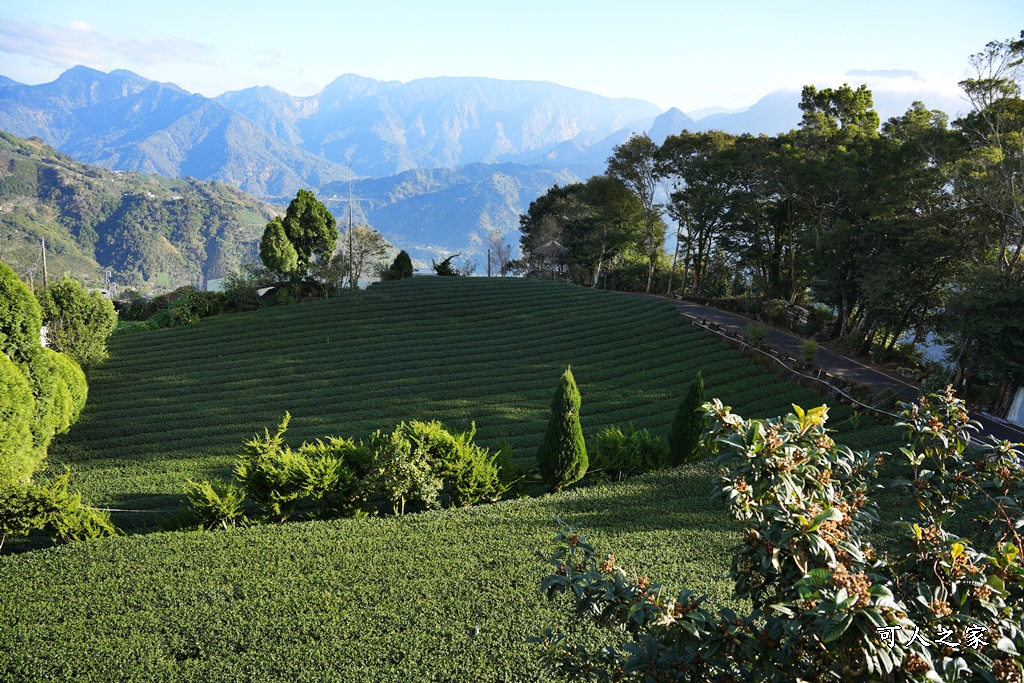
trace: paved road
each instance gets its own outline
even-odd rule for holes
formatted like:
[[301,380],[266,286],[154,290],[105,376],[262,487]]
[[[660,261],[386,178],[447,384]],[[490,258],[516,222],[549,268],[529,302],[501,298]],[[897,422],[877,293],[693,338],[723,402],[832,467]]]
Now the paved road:
[[[894,391],[904,401],[914,401],[918,396],[919,388],[856,361],[820,348],[815,362],[828,373],[868,387],[876,394],[888,389]],[[673,303],[681,313],[715,323],[724,329],[744,334],[751,320],[740,315],[685,301],[674,300],[652,295],[638,295]],[[982,434],[1014,442],[1024,442],[1024,429],[980,415],[976,410],[971,417],[982,424]],[[770,327],[764,341],[771,347],[784,354],[797,359],[802,357],[802,338]]]

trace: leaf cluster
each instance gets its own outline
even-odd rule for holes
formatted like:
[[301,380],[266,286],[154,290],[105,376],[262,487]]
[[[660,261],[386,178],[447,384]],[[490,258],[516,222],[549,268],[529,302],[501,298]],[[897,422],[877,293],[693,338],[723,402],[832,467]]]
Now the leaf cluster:
[[[796,406],[785,418],[746,421],[716,399],[705,406],[721,457],[714,495],[745,527],[731,567],[735,596],[749,599],[754,609],[744,617],[726,609],[713,616],[689,590],[671,598],[645,577],[629,577],[610,555],[601,556],[574,528],[562,524],[553,572],[541,585],[550,598],[565,592],[574,598],[576,613],[615,635],[615,644],[592,650],[576,645],[549,629],[533,641],[542,647],[548,666],[571,680],[848,680],[1015,680],[1021,676],[1024,646],[1019,527],[1024,525],[1020,506],[1022,455],[1007,443],[985,447],[969,465],[962,460],[969,444],[967,413],[950,391],[931,399],[905,410],[912,443],[901,451],[916,473],[910,487],[924,516],[920,523],[909,523],[891,555],[874,549],[865,536],[878,513],[869,497],[880,456],[835,445],[825,428],[827,406],[804,410]],[[969,540],[948,534],[941,525],[963,504],[970,489],[987,492],[988,505],[980,532],[996,534],[988,551],[974,549]]]

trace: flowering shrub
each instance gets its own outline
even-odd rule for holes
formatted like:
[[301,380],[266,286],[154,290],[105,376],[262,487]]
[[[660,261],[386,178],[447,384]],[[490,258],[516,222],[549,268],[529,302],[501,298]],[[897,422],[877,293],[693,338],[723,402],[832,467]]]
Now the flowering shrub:
[[[827,406],[802,410],[772,420],[745,420],[716,400],[704,406],[712,420],[711,433],[721,452],[715,494],[745,526],[730,572],[737,597],[749,599],[754,609],[746,616],[724,609],[713,615],[690,590],[671,597],[645,577],[629,576],[612,555],[601,555],[576,530],[561,523],[555,573],[542,580],[546,595],[571,594],[578,614],[615,635],[615,643],[590,651],[549,630],[531,641],[541,645],[548,666],[573,681],[672,681],[1021,680],[1024,606],[1018,529],[1023,525],[1021,453],[1005,443],[968,450],[972,425],[961,402],[948,392],[903,410],[911,442],[900,454],[914,476],[895,485],[907,487],[918,504],[920,519],[902,524],[903,536],[888,552],[876,549],[864,538],[878,511],[870,498],[881,456],[836,445],[825,428]],[[976,538],[958,538],[942,526],[969,499],[985,508]]]

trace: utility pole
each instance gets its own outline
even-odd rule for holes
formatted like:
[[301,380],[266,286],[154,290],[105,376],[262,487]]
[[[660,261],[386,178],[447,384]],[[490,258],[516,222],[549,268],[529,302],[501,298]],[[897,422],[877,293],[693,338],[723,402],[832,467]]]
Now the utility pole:
[[488,248],[487,261],[487,277],[490,278],[491,276],[491,250],[492,249]]
[[352,180],[350,177],[349,217],[348,237],[349,247],[349,258],[350,280],[350,289],[354,290],[356,286],[354,275],[353,248],[352,243],[353,217],[352,196]]
[[46,253],[45,238],[42,238],[42,260],[43,272],[44,288],[48,288],[48,276],[46,258]]

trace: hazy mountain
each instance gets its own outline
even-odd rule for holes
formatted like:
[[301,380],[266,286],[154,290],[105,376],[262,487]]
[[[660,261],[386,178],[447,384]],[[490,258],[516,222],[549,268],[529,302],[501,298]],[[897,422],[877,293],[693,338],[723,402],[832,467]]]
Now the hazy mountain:
[[[579,181],[581,177],[565,169],[543,169],[515,164],[478,164],[451,169],[418,169],[383,178],[354,181],[352,189],[355,221],[372,224],[389,240],[423,262],[460,251],[465,255],[486,254],[486,247],[483,243],[490,229],[510,234],[507,241],[517,247],[519,217],[533,200],[555,184],[563,185]],[[322,188],[318,196],[338,218],[339,227],[346,225],[349,205],[349,183],[334,183]]]
[[484,78],[423,78],[406,83],[380,81],[349,74],[336,79],[317,95],[298,99],[265,87],[225,93],[216,99],[258,123],[265,131],[327,159],[349,165],[360,175],[381,176],[416,168],[452,168],[471,163],[523,162],[538,157],[570,140],[581,148],[597,143],[615,131],[639,121],[650,121],[661,112],[655,105],[638,100],[608,98],[546,82],[508,81]]
[[190,176],[226,182],[263,197],[351,177],[350,171],[272,136],[259,125],[218,102],[185,91],[175,85],[155,82],[121,69],[107,74],[80,66],[68,70],[54,82],[33,86],[16,84],[0,87],[0,127],[23,137],[36,136],[80,160],[109,168],[178,177]]
[[687,112],[685,113],[695,121],[697,121],[710,115],[717,114],[731,114],[740,113],[746,111],[749,107],[730,108],[718,106],[713,106]]
[[647,132],[649,136],[656,144],[661,145],[669,135],[677,134],[684,129],[694,130],[695,122],[692,118],[678,109],[674,107],[657,117]]
[[[953,120],[965,110],[967,104],[959,95],[936,89],[930,86],[913,71],[891,69],[887,70],[856,70],[845,73],[849,78],[848,82],[853,88],[865,83],[872,92],[874,106],[882,122],[905,113],[915,101],[922,101],[930,109],[936,109],[946,112]],[[696,130],[707,130],[716,129],[735,134],[749,133],[774,135],[799,127],[802,113],[799,108],[801,93],[797,90],[779,90],[766,95],[748,109],[733,113],[723,112],[697,118]]]
[[10,85],[19,85],[19,83],[8,77],[0,75],[0,87]]
[[38,281],[43,277],[40,260],[41,239],[46,239],[48,268],[51,278],[67,273],[86,283],[101,284],[105,268],[115,271],[114,280],[124,286],[166,289],[219,277],[253,259],[266,224],[277,210],[227,184],[112,171],[79,163],[35,138],[25,140],[0,131],[0,258],[27,279]]
[[799,109],[800,93],[795,91],[776,91],[760,99],[747,110],[735,113],[721,113],[708,115],[696,121],[693,130],[720,130],[737,135],[745,133],[773,135],[791,130],[799,125],[802,113]]

